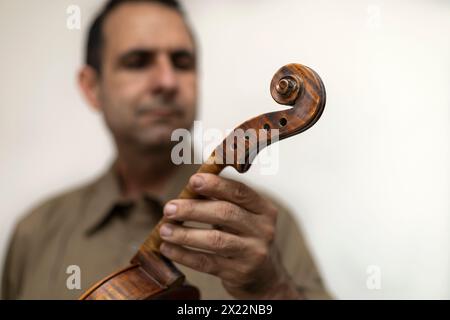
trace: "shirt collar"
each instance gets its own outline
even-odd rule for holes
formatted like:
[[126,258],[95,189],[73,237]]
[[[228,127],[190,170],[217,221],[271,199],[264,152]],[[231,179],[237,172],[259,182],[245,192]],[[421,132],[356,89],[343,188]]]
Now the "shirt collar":
[[[86,195],[88,197],[85,209],[84,222],[84,228],[87,233],[92,233],[99,229],[112,213],[114,208],[121,205],[124,206],[131,205],[135,202],[131,199],[127,199],[122,196],[118,177],[114,164],[111,164],[107,171],[91,184]],[[179,194],[187,183],[190,177],[196,172],[201,165],[195,164],[183,164],[178,167],[170,178],[161,196],[157,196],[153,194],[144,194],[143,196],[158,202],[162,205],[171,200],[177,198]]]

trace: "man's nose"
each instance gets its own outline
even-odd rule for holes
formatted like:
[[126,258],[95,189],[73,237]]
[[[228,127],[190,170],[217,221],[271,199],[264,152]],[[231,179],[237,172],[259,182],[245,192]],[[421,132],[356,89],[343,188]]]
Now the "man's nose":
[[176,71],[168,54],[159,54],[155,62],[154,69],[153,79],[154,83],[153,90],[155,94],[173,95],[177,91],[178,85],[178,81]]

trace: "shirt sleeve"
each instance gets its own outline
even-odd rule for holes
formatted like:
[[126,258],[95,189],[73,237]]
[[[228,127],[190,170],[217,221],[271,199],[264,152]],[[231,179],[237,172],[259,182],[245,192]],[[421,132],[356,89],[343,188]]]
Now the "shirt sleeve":
[[317,267],[301,229],[292,212],[278,203],[274,202],[279,211],[277,223],[276,245],[277,245],[284,265],[299,291],[308,299],[330,299],[332,298],[326,289]]
[[27,246],[25,242],[25,238],[19,223],[16,226],[10,239],[4,264],[2,278],[2,299],[12,300],[19,299],[19,297],[22,279],[24,273],[25,261],[25,254]]

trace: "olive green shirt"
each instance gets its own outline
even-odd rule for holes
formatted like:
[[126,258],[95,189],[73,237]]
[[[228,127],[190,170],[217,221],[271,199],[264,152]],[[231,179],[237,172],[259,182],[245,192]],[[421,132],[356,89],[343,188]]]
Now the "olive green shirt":
[[[94,182],[58,196],[40,205],[18,222],[12,237],[5,262],[2,284],[2,299],[76,299],[92,285],[106,276],[126,266],[140,245],[161,217],[164,203],[175,198],[199,166],[193,165],[183,165],[172,178],[162,197],[146,195],[139,200],[126,200],[121,195],[119,182],[113,166]],[[275,244],[279,247],[283,263],[297,286],[308,298],[329,298],[306,244],[294,219],[286,209],[280,207]],[[190,282],[199,288],[203,299],[233,299],[222,286],[219,278],[176,264]],[[75,270],[72,266],[78,266],[81,288],[70,286]]]

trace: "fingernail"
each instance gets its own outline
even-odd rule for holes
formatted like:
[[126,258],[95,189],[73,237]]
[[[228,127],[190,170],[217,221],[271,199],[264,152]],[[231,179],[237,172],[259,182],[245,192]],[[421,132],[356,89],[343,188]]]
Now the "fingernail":
[[160,233],[161,237],[169,237],[171,236],[173,231],[172,227],[168,226],[170,225],[164,224],[160,229]]
[[171,203],[170,203],[166,205],[164,209],[164,214],[168,217],[170,218],[175,216],[177,210],[177,206],[175,204]]
[[197,175],[192,178],[192,184],[195,189],[197,189],[202,188],[200,187],[204,184],[204,180],[202,176]]

